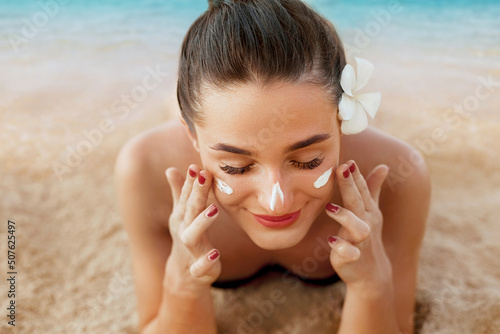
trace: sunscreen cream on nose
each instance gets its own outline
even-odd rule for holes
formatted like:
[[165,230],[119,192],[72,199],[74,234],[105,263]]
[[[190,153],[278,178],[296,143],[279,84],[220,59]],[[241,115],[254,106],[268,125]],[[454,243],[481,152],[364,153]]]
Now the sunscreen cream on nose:
[[272,194],[270,202],[270,208],[273,212],[275,210],[277,199],[278,201],[278,197],[283,205],[284,199],[284,195],[280,187],[279,182],[278,182],[273,186],[272,190]]

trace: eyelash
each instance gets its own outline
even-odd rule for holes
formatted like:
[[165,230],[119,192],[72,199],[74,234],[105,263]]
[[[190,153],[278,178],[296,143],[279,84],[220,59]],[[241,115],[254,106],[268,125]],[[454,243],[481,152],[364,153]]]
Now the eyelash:
[[[316,168],[321,165],[324,159],[316,158],[308,162],[305,162],[291,161],[290,164],[295,167],[301,170],[311,170]],[[243,174],[249,171],[254,165],[255,164],[250,164],[250,165],[243,167],[239,168],[226,165],[224,166],[220,166],[221,170],[230,175]]]
[[319,166],[320,166],[324,159],[323,159],[316,158],[311,161],[305,163],[301,162],[293,161],[290,162],[293,166],[298,168],[302,170],[310,170],[318,167]]
[[223,171],[228,174],[232,175],[239,174],[243,174],[249,171],[254,164],[250,164],[250,165],[244,167],[238,168],[226,165],[220,167],[222,171]]

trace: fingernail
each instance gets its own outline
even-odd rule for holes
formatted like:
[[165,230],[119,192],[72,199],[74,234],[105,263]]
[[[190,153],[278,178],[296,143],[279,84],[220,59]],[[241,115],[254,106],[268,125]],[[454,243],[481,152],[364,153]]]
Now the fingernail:
[[328,238],[328,242],[332,244],[335,244],[333,243],[337,242],[338,238],[333,236],[329,236]]
[[198,175],[198,183],[199,181],[200,185],[203,185],[204,184],[206,179],[204,179],[206,178],[202,176],[201,173]]
[[339,206],[336,205],[332,203],[329,203],[326,205],[326,209],[331,212],[336,213],[339,211]]
[[189,168],[189,175],[194,178],[195,176],[196,178],[196,172]]
[[213,203],[209,208],[207,212],[206,213],[207,217],[213,217],[216,213],[217,215],[218,210],[217,205],[216,207]]
[[343,172],[344,179],[345,178],[347,179],[349,177],[350,173],[349,168],[347,169]]
[[212,260],[212,261],[217,259],[219,255],[219,252],[217,250],[213,250],[208,256],[209,259]]
[[350,173],[354,173],[354,172],[356,169],[354,161],[349,168],[350,172]]

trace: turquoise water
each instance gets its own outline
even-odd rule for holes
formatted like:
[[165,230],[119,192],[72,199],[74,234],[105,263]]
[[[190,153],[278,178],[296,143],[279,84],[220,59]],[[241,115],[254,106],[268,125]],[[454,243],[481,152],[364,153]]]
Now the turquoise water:
[[[63,0],[22,1],[18,2],[2,0],[0,4],[0,32],[3,37],[0,45],[4,45],[12,34],[23,35],[22,30],[29,22],[39,30],[35,38],[46,41],[70,39],[84,41],[88,38],[97,43],[102,40],[111,41],[128,41],[132,39],[143,46],[147,46],[151,43],[168,43],[169,47],[177,45],[190,24],[207,8],[207,2],[202,0],[136,1],[99,1],[81,0],[75,1]],[[341,33],[354,29],[364,30],[370,23],[384,25],[384,36],[395,30],[402,36],[425,40],[445,40],[450,42],[472,38],[480,38],[482,42],[491,45],[498,44],[500,37],[500,2],[496,0],[466,1],[465,0],[415,1],[404,0],[398,1],[350,1],[308,0],[310,4],[334,23]]]
[[[73,1],[39,0],[17,2],[0,0],[0,71],[3,75],[0,81],[0,88],[8,87],[20,91],[30,88],[47,87],[48,83],[71,85],[70,74],[79,78],[99,78],[99,82],[132,80],[142,73],[146,65],[161,64],[170,69],[174,80],[179,48],[185,33],[191,24],[207,7],[207,2],[202,0],[136,1],[83,0]],[[353,1],[309,0],[310,4],[335,24],[347,47],[353,56],[369,54],[375,48],[391,48],[391,57],[402,51],[409,55],[446,58],[458,53],[464,55],[463,60],[468,63],[494,63],[500,59],[500,2],[496,0],[468,1],[443,0],[439,1]],[[31,76],[30,82],[17,80],[19,76]]]

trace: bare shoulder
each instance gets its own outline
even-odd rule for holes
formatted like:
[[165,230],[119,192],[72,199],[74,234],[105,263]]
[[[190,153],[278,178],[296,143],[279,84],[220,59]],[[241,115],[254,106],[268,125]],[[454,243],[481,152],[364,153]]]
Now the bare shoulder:
[[175,166],[179,160],[174,158],[184,157],[192,147],[185,129],[178,120],[171,120],[147,131],[140,133],[129,140],[121,149],[117,161],[116,166],[120,169],[133,169],[142,168],[154,169]]
[[165,170],[170,167],[175,167],[182,171],[191,163],[197,163],[195,152],[184,127],[178,120],[172,120],[137,135],[124,144],[119,153],[115,165],[115,181],[120,196],[140,196],[141,200],[150,204],[148,209],[153,220],[165,222],[170,211],[164,206],[171,202],[170,188],[165,176]]
[[166,263],[171,251],[172,240],[169,232],[168,221],[173,206],[170,188],[165,175],[165,170],[169,167],[176,167],[180,169],[188,162],[194,150],[190,144],[188,137],[179,121],[171,121],[137,135],[131,139],[122,147],[115,164],[115,185],[123,224],[128,236],[136,289],[137,304],[139,315],[139,328],[144,328],[157,313],[161,302],[161,292]]
[[385,195],[386,198],[395,199],[392,197],[409,196],[412,200],[423,199],[430,196],[430,175],[424,157],[414,148],[409,144],[395,137],[376,129],[368,129],[366,136],[366,142],[370,143],[370,147],[372,151],[370,162],[372,168],[381,163],[387,164],[391,170],[382,189],[381,196]]
[[343,151],[349,152],[349,156],[341,157],[341,160],[354,159],[358,164],[365,178],[373,168],[380,164],[384,164],[388,165],[390,169],[390,173],[385,183],[385,189],[394,192],[401,192],[409,187],[411,188],[419,184],[423,186],[429,181],[429,173],[424,159],[420,153],[409,144],[395,137],[371,127],[357,135],[343,137]]
[[427,219],[430,205],[431,191],[431,185],[429,173],[423,157],[410,145],[394,137],[377,130],[369,128],[358,137],[351,140],[357,152],[362,152],[366,155],[356,156],[365,163],[365,176],[378,164],[385,164],[390,167],[390,171],[381,190],[379,204],[380,209],[383,215],[383,225],[382,234],[383,242],[387,255],[391,262],[392,268],[397,315],[400,328],[406,332],[412,332],[412,320],[408,321],[410,315],[414,313],[415,295],[420,250],[425,233]]
[[363,175],[367,177],[373,168],[380,164],[389,165],[390,171],[381,190],[380,199],[380,208],[384,215],[384,221],[385,239],[393,241],[402,237],[401,241],[409,242],[408,238],[413,238],[413,247],[419,247],[425,228],[425,224],[430,203],[431,189],[430,175],[424,159],[418,151],[407,143],[395,137],[376,129],[370,128],[356,136],[346,136],[345,140],[346,150],[354,153],[349,155],[344,161],[348,159],[354,159],[358,164]]

